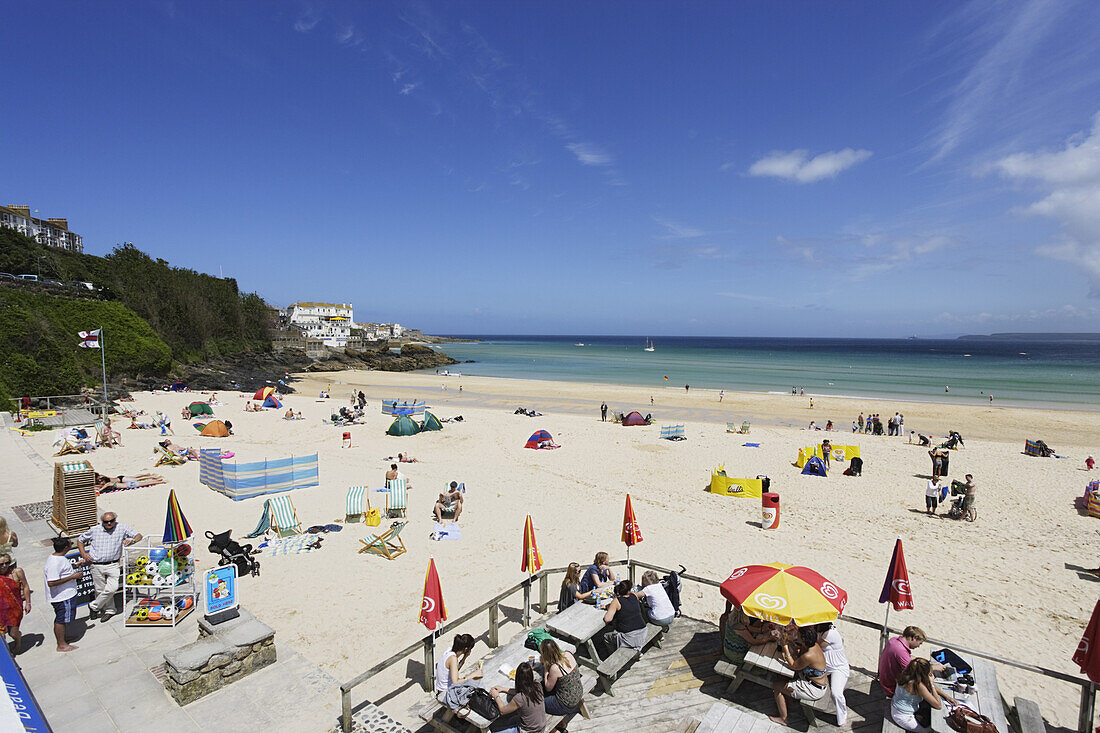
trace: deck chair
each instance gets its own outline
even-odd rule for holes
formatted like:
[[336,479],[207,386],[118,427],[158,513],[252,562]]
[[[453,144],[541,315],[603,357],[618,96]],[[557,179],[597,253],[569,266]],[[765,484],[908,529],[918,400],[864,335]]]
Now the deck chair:
[[301,523],[297,517],[295,508],[289,496],[273,496],[269,501],[270,521],[271,527],[281,538],[301,533]]
[[749,434],[751,427],[749,421],[744,421],[741,426],[738,432],[742,434]]
[[407,481],[404,479],[392,479],[386,481],[387,495],[387,502],[386,507],[387,517],[399,513],[401,517],[407,517]]
[[367,509],[366,494],[367,490],[365,486],[355,486],[349,488],[346,497],[346,516],[345,521],[348,523],[361,522]]
[[369,540],[359,539],[363,546],[358,554],[369,553],[379,554],[392,560],[408,551],[399,535],[408,522],[402,522],[393,525],[387,531],[380,535],[375,535]]
[[738,426],[733,422],[727,422],[727,426],[726,431],[728,433],[739,433]]
[[68,438],[64,438],[54,443],[54,447],[59,448],[58,452],[54,454],[54,457],[67,455],[70,454],[79,454],[84,452],[83,447],[78,443]]
[[186,463],[188,459],[172,452],[158,445],[153,449],[157,456],[155,467],[166,465],[182,465]]
[[104,422],[100,420],[95,422],[93,426],[95,433],[95,443],[99,446],[106,446],[110,443],[104,433],[105,426]]

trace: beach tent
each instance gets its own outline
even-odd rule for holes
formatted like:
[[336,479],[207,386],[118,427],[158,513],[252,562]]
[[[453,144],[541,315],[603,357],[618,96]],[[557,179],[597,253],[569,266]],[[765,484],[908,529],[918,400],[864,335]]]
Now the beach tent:
[[424,420],[420,427],[420,431],[435,431],[442,430],[443,426],[439,419],[434,414],[427,410],[424,415]]
[[208,403],[196,401],[190,404],[188,408],[190,412],[190,416],[193,417],[200,415],[214,415],[212,408]]
[[262,406],[265,408],[281,408],[282,404],[274,394],[270,394],[265,399]]
[[273,386],[266,386],[262,387],[255,392],[252,399],[257,400],[264,400],[271,394],[275,391]]
[[821,458],[813,456],[806,461],[801,473],[805,475],[827,476],[825,465]]
[[402,415],[395,418],[387,430],[387,434],[393,436],[409,436],[414,435],[420,432],[420,428],[414,420],[406,415]]
[[229,434],[228,430],[223,422],[219,420],[212,420],[204,426],[200,434],[207,437],[227,437]]
[[176,392],[182,392],[186,390],[186,386],[183,382],[177,381],[171,385],[171,391]]
[[622,426],[643,426],[648,424],[645,418],[637,411],[633,411],[623,417],[622,422]]
[[557,447],[554,443],[551,435],[546,430],[540,430],[533,433],[525,445],[525,448],[535,449]]

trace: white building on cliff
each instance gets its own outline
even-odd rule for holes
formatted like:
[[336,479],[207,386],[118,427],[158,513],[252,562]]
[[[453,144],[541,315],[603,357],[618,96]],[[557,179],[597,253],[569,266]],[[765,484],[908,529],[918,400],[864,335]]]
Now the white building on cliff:
[[346,348],[353,321],[353,304],[336,304],[316,302],[298,302],[288,307],[288,323],[302,330],[308,337],[321,339],[326,347]]

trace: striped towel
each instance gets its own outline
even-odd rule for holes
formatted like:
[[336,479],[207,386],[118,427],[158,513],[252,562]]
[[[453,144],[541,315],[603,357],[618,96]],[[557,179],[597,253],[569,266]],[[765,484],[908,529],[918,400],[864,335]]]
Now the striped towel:
[[320,548],[319,538],[315,535],[301,535],[280,539],[275,539],[260,545],[265,554],[274,556],[283,555],[293,555],[305,553]]

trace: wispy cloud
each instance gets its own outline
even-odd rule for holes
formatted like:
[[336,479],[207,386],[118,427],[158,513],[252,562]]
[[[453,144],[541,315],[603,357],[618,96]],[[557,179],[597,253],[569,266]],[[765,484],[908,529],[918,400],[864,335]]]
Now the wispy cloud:
[[1004,157],[993,164],[992,168],[1003,177],[1032,184],[1045,196],[1022,209],[1022,213],[1048,217],[1062,224],[1064,235],[1062,241],[1039,247],[1036,253],[1055,259],[1071,263],[1081,268],[1089,278],[1091,296],[1100,298],[1100,112],[1094,117],[1092,130],[1072,137],[1060,151],[1020,153]]
[[361,40],[356,32],[354,25],[349,24],[340,29],[335,36],[336,41],[340,44],[345,45],[358,45],[361,41]]
[[[1063,0],[1031,0],[1015,3],[1005,3],[992,0],[974,0],[961,6],[942,23],[930,39],[930,46],[946,47],[960,58],[966,74],[949,92],[943,121],[933,139],[933,162],[954,151],[967,140],[989,130],[995,110],[1003,110],[1010,115],[1019,113],[1025,105],[1017,94],[1038,48],[1058,22],[1076,3]],[[1059,86],[1062,80],[1050,80],[1044,87]],[[1013,109],[1004,109],[1005,100],[1012,100]],[[1038,65],[1058,62],[1044,57]],[[1045,93],[1041,92],[1034,99],[1042,99]]]
[[706,231],[666,219],[654,216],[653,220],[664,228],[664,233],[656,238],[674,240],[699,238],[708,235]]
[[867,150],[847,148],[823,153],[810,157],[808,150],[776,151],[752,164],[748,171],[749,176],[774,177],[804,183],[810,183],[830,178],[834,178],[840,173],[870,158],[873,152]]
[[312,9],[306,9],[296,20],[293,27],[295,31],[302,33],[307,33],[313,30],[319,23],[321,19]]
[[613,158],[607,153],[593,144],[585,142],[577,142],[565,144],[566,149],[573,153],[579,162],[585,165],[594,166],[605,166],[613,164]]
[[954,239],[944,234],[896,234],[876,231],[867,233],[853,233],[831,238],[789,238],[778,235],[772,242],[786,256],[793,256],[809,264],[842,261],[846,263],[845,275],[852,280],[859,280],[915,263],[929,255],[955,243]]
[[402,95],[406,96],[410,94],[419,87],[422,85],[419,81],[414,83],[410,83],[404,84],[398,93]]

